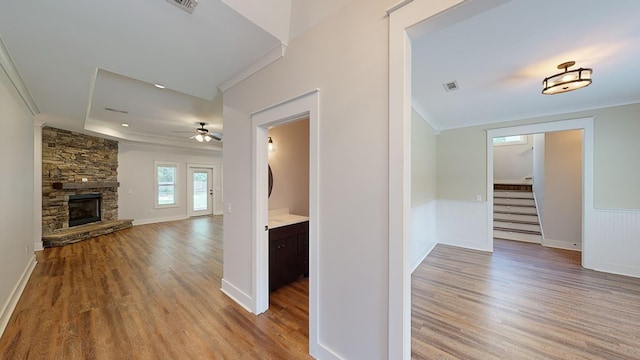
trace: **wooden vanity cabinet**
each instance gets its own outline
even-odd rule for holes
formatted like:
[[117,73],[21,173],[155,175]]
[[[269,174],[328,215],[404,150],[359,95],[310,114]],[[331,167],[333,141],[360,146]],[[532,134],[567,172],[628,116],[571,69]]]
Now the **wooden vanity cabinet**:
[[280,227],[269,230],[269,289],[271,291],[295,281],[300,275],[308,276],[309,250],[308,221]]

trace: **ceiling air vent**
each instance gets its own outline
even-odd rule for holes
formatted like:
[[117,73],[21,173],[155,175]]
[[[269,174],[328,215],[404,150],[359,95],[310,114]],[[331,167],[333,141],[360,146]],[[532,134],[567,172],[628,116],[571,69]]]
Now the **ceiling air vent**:
[[194,10],[198,3],[198,1],[196,0],[166,0],[170,3],[174,5],[191,14]]
[[443,86],[447,92],[448,92],[460,89],[456,81],[451,81],[453,82],[450,82],[443,84]]

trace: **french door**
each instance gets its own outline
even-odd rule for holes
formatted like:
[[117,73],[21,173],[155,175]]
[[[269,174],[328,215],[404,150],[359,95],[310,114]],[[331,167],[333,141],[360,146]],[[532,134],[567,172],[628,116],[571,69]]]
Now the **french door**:
[[188,211],[189,216],[200,216],[213,214],[214,196],[214,187],[213,168],[189,168],[188,189]]

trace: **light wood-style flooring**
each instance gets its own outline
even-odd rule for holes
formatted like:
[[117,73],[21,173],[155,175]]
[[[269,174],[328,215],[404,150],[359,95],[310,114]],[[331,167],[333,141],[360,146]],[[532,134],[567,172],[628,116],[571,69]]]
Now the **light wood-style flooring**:
[[640,359],[640,279],[602,273],[584,269],[580,265],[580,253],[570,251],[546,248],[541,245],[496,239],[493,254],[442,245],[438,245],[412,275],[412,358],[420,359]]
[[308,359],[308,280],[304,279],[271,293],[269,312],[258,316],[252,315],[220,292],[222,272],[222,217],[209,217],[140,226],[66,246],[46,249],[37,254],[38,263],[0,341],[0,359],[119,359]]

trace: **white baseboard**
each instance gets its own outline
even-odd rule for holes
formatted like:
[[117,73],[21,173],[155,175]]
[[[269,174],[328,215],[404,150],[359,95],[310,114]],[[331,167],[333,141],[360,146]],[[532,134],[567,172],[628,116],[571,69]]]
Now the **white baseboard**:
[[5,303],[0,313],[0,336],[2,335],[20,298],[33,271],[37,263],[35,255],[33,255],[22,274],[20,278],[14,287],[9,297]]
[[310,355],[316,359],[331,360],[340,360],[344,359],[344,358],[340,356],[333,351],[327,347],[321,344],[316,344],[316,346],[314,349],[310,349]]
[[34,243],[34,251],[42,251],[44,249],[42,241],[39,241]]
[[190,218],[186,215],[176,215],[178,216],[173,216],[157,218],[144,219],[140,220],[134,220],[133,223],[134,226],[139,225],[143,225],[171,221],[184,220]]
[[251,304],[253,303],[251,296],[248,295],[224,279],[222,279],[222,286],[220,290],[229,297],[241,306],[247,311],[255,314],[256,312],[252,308]]
[[556,240],[545,238],[542,243],[543,246],[548,247],[561,249],[577,251],[581,251],[581,245],[582,244],[578,243],[575,245],[571,242],[560,240]]
[[411,265],[411,273],[413,273],[417,268],[426,258],[435,247],[437,245],[436,241],[428,244],[418,256],[414,258],[414,262]]

